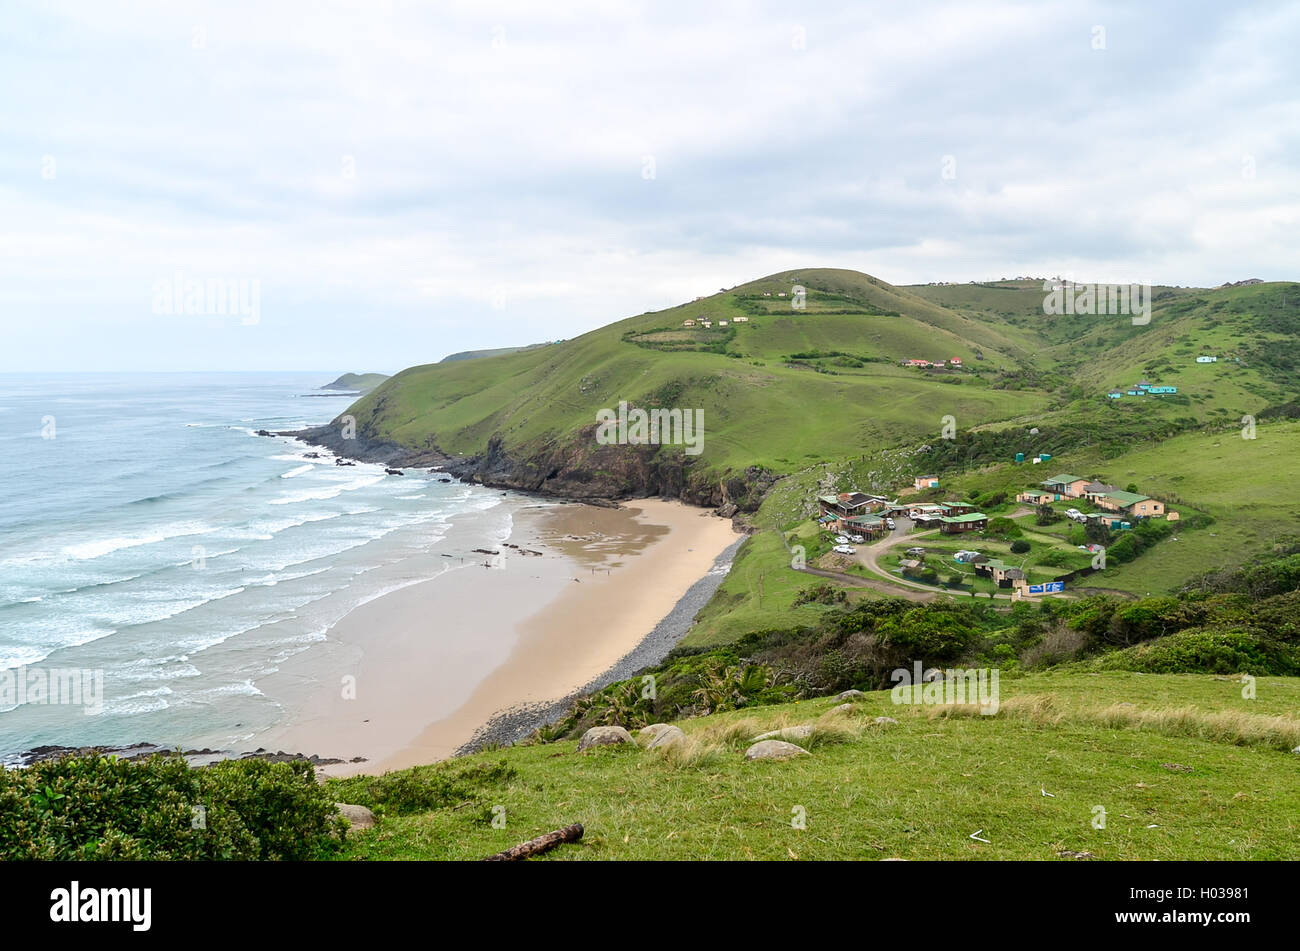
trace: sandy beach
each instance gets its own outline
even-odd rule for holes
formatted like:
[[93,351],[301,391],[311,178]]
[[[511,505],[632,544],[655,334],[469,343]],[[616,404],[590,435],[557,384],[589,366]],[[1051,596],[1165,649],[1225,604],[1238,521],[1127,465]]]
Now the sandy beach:
[[275,691],[286,698],[288,726],[271,732],[262,740],[267,746],[362,762],[327,768],[328,773],[380,772],[450,757],[495,715],[516,706],[557,700],[593,681],[639,644],[738,537],[728,520],[680,503],[647,499],[616,509],[578,504],[540,503],[519,508],[508,544],[487,548],[501,555],[475,554],[471,563],[359,605],[329,630],[327,642],[275,676]]

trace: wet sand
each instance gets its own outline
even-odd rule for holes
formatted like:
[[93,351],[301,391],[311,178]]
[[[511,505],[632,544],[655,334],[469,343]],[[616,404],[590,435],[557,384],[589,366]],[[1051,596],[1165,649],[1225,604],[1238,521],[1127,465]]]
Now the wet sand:
[[271,748],[293,749],[348,760],[361,756],[367,761],[324,770],[335,775],[401,768],[449,757],[495,715],[511,707],[556,700],[591,682],[632,650],[712,566],[715,558],[739,537],[727,521],[704,510],[661,500],[638,500],[621,509],[547,503],[521,508],[515,515],[510,545],[490,547],[501,556],[473,555],[477,562],[375,599],[354,609],[328,632],[328,649],[304,653],[301,670],[281,674],[290,726],[271,732],[263,741]]

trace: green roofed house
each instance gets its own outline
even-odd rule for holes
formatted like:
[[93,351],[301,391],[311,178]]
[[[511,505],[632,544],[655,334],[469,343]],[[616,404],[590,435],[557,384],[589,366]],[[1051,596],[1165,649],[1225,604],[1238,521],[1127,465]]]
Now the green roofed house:
[[1052,493],[1044,492],[1036,490],[1025,490],[1017,495],[1016,501],[1034,505],[1039,505],[1051,503],[1055,500]]
[[942,534],[957,534],[975,531],[982,531],[987,527],[988,517],[982,513],[976,512],[960,515],[942,517],[937,520]]
[[1144,495],[1118,490],[1099,492],[1091,496],[1092,500],[1097,506],[1112,511],[1123,511],[1135,517],[1155,517],[1163,515],[1165,511],[1164,503]]
[[1068,498],[1077,498],[1082,496],[1084,488],[1090,481],[1072,474],[1059,474],[1039,483],[1045,488],[1057,496],[1057,502],[1061,497]]

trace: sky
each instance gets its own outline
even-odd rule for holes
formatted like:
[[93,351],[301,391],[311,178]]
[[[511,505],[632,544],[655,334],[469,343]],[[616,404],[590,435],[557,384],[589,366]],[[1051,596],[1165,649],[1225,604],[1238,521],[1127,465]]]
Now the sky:
[[1062,275],[1079,280],[1210,286],[1246,278],[1300,280],[1300,4],[1289,3],[889,2],[463,2],[228,0],[218,3],[5,0],[0,49],[0,371],[312,370],[389,372],[465,350],[557,340],[786,269],[849,267],[897,284]]

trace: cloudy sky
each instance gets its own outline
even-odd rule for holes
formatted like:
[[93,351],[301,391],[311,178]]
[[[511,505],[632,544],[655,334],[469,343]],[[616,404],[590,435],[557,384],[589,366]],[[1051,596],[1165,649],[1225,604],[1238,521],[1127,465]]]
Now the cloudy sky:
[[[1212,285],[1243,278],[1300,279],[1300,5],[1283,3],[863,2],[383,2],[78,2],[6,0],[0,70],[0,370],[310,369],[391,371],[461,350],[571,337],[602,324],[792,267],[829,266],[859,269],[896,284],[1060,273],[1078,279]],[[255,319],[187,310],[163,292],[179,286],[230,281],[257,303]]]

